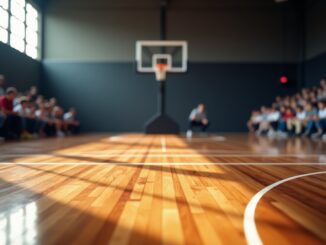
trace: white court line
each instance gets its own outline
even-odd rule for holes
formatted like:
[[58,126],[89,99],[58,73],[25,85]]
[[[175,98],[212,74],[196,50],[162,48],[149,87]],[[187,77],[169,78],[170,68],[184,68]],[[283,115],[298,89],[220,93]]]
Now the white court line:
[[[179,151],[194,153],[224,153],[236,155],[239,154],[246,154],[250,155],[251,153],[251,152],[245,151],[224,150],[212,150],[206,149],[204,150],[192,148],[177,149],[173,148],[169,148],[169,152],[181,152]],[[161,151],[160,147],[156,147],[159,149],[147,149],[141,148],[123,149],[119,150],[115,149],[105,149],[101,151],[93,151],[90,153],[97,154],[101,154],[105,152],[104,154],[111,153],[122,153],[126,151],[129,153],[136,152],[142,152],[146,153],[151,152],[161,152]],[[256,152],[252,152],[252,155],[253,154],[257,154],[276,155],[284,156],[291,155],[299,155],[318,156],[322,155],[326,156],[326,154],[305,154],[301,152],[294,154],[296,153],[280,153]],[[9,154],[4,153],[0,155],[11,155],[8,153]],[[79,152],[78,152],[78,154],[84,154]]]
[[325,167],[326,163],[230,163],[208,162],[172,162],[174,163],[168,162],[154,162],[142,163],[138,162],[134,163],[112,162],[0,162],[0,166],[3,165],[101,165],[106,166],[110,165],[133,166],[284,166],[282,167],[289,166],[321,166]]
[[276,182],[266,187],[258,192],[250,201],[247,206],[245,210],[244,219],[244,223],[243,223],[246,240],[248,245],[263,245],[263,241],[261,239],[257,230],[257,229],[255,221],[255,212],[257,205],[262,197],[268,192],[274,188],[286,182],[300,178],[315,175],[322,174],[326,174],[326,171],[319,171],[321,172],[317,172],[299,175],[290,177]]
[[[324,157],[326,160],[326,155],[322,154],[318,155],[319,154],[254,154],[256,153],[248,154],[240,154],[208,153],[199,153],[195,152],[187,153],[171,153],[167,155],[165,154],[155,154],[164,152],[163,150],[167,151],[166,146],[163,142],[161,150],[149,153],[147,151],[143,153],[131,152],[127,153],[121,152],[98,152],[80,153],[76,154],[70,153],[59,153],[61,152],[55,153],[42,153],[30,154],[32,153],[24,154],[25,153],[19,154],[1,154],[0,157],[15,157],[29,157],[52,156],[62,157],[66,156],[70,157],[77,156],[75,157],[82,156],[99,156],[103,157],[108,156],[132,156],[130,157],[137,156],[142,156],[146,153],[146,156],[157,157],[163,156],[178,157],[192,157],[196,156],[203,157],[207,156],[220,157],[278,157],[294,157],[298,158],[317,157]],[[171,150],[168,151],[171,152]]]
[[[216,141],[219,142],[226,141],[226,138],[222,136],[207,136],[207,137],[200,138],[202,137],[195,137],[188,139],[190,138],[184,137],[177,137],[177,139],[183,140],[188,143],[206,142],[208,143]],[[136,137],[129,137],[121,135],[116,135],[108,138],[109,141],[116,142],[128,142],[133,141],[139,139]]]
[[161,146],[162,152],[166,153],[167,151],[166,142],[166,138],[165,137],[161,137]]
[[188,143],[200,143],[204,142],[204,143],[221,142],[226,141],[226,138],[221,136],[217,136],[215,137],[203,139],[199,138],[189,138],[181,139]]

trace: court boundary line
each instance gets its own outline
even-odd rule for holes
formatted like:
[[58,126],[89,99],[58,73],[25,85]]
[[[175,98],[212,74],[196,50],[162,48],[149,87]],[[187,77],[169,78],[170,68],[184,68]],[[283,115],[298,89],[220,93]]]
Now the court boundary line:
[[0,166],[5,165],[90,165],[107,166],[111,165],[122,166],[259,166],[273,166],[277,167],[278,166],[318,166],[325,167],[326,163],[230,163],[208,162],[151,162],[143,163],[139,162],[131,163],[133,162],[128,163],[118,162],[65,162],[12,162],[9,161],[5,162],[0,162]]
[[298,175],[286,178],[273,183],[273,184],[269,185],[265,187],[254,195],[250,200],[246,207],[244,215],[244,219],[243,224],[245,237],[248,245],[262,245],[264,244],[258,232],[255,220],[255,213],[257,205],[264,195],[276,187],[286,182],[305,177],[322,174],[326,174],[326,171],[317,171],[319,172],[315,172],[304,174]]
[[146,156],[155,157],[155,156],[160,157],[164,157],[168,156],[173,157],[192,157],[196,156],[201,157],[209,156],[216,157],[275,157],[273,158],[280,157],[295,157],[299,158],[312,157],[325,157],[326,160],[326,154],[253,154],[226,154],[220,153],[222,154],[214,153],[195,153],[197,152],[189,153],[172,153],[164,154],[158,154],[168,150],[162,144],[162,149],[157,151],[154,153],[147,153],[144,150],[144,153],[135,152],[135,153],[114,152],[110,153],[99,153],[95,152],[87,153],[70,154],[64,153],[34,153],[36,154],[31,153],[11,154],[12,153],[6,154],[7,153],[1,154],[0,159],[3,157],[28,157],[51,156],[69,156],[67,157],[76,156],[115,156],[122,156],[126,157],[131,156],[141,156],[146,153]]

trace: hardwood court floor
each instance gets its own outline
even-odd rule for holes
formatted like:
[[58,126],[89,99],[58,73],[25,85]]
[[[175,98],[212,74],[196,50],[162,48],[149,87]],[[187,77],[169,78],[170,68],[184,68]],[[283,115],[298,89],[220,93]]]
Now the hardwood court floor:
[[152,244],[282,244],[326,244],[326,143],[302,139],[278,140],[259,139],[245,135],[228,134],[223,136],[196,137],[189,141],[183,137],[162,135],[148,136],[137,134],[123,134],[118,136],[102,135],[92,135],[61,139],[49,139],[0,145],[0,244]]

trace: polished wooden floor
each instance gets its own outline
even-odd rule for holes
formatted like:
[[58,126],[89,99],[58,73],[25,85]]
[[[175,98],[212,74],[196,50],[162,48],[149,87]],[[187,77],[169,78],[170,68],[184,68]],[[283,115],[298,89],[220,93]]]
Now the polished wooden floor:
[[[49,139],[0,145],[0,244],[137,244],[207,244],[211,245],[224,244],[258,244],[251,236],[252,224],[256,225],[261,244],[326,244],[326,143],[304,139],[277,140],[259,139],[252,136],[232,134],[220,136],[199,136],[189,140],[183,137],[162,135],[148,136],[137,134],[124,134],[120,135],[91,135],[60,139]],[[264,188],[282,180],[286,180],[261,196],[254,212],[253,223],[243,217],[251,202]],[[246,234],[245,228],[247,220],[249,224]],[[294,176],[299,176],[288,181],[286,179]]]

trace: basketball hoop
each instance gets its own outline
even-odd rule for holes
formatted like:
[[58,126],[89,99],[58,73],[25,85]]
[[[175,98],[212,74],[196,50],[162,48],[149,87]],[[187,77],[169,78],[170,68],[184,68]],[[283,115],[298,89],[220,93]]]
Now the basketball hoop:
[[165,81],[166,79],[166,74],[168,67],[168,65],[167,64],[159,63],[157,64],[156,64],[154,69],[155,69],[156,80],[159,81]]

